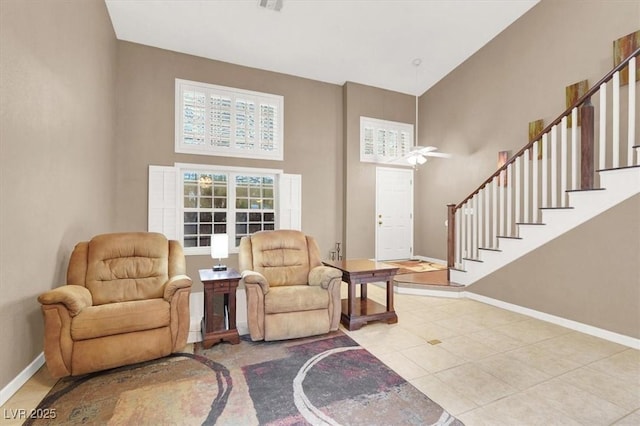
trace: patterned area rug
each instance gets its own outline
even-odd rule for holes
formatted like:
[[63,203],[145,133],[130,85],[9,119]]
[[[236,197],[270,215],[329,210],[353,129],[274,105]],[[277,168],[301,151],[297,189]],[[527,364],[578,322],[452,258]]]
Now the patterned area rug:
[[420,260],[405,260],[403,261],[384,261],[384,263],[396,266],[400,268],[397,273],[397,275],[403,274],[407,274],[427,272],[442,270],[446,270],[447,266],[442,264]]
[[[194,354],[178,354],[162,359],[75,378],[66,378],[59,381],[41,403],[37,409],[55,409],[56,417],[50,424],[90,424],[255,425],[460,425],[463,424],[379,361],[342,332],[336,332],[326,336],[279,342],[251,342],[244,336],[238,345],[220,344]],[[24,424],[47,424],[43,419]]]

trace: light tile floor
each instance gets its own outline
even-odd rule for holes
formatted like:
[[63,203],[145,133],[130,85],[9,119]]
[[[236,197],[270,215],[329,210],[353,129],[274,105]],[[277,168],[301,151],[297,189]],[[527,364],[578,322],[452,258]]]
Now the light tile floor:
[[[399,317],[398,324],[371,323],[356,331],[346,333],[403,377],[467,425],[640,425],[640,351],[468,299],[455,299],[395,294],[395,307]],[[35,408],[55,382],[42,367],[2,408],[1,424],[21,424],[22,420],[10,420],[10,410]],[[369,285],[368,297],[384,304],[384,289]],[[440,340],[439,344],[429,344],[433,340]]]
[[[371,323],[358,330],[346,333],[420,390],[468,425],[640,425],[640,351],[559,326],[468,299],[453,299],[395,294],[395,306],[399,319],[398,324]],[[382,304],[385,300],[384,289],[369,285],[368,296]],[[429,344],[434,339],[442,343]]]

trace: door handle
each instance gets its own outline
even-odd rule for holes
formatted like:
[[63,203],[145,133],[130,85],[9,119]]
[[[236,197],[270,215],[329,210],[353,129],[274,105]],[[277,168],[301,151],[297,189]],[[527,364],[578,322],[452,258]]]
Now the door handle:
[[378,224],[381,225],[384,223],[381,221],[379,221]]

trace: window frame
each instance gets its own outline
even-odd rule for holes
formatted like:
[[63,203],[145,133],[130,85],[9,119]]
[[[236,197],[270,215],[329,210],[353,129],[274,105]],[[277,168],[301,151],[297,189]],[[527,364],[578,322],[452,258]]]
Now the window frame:
[[[284,157],[284,96],[241,89],[187,80],[175,78],[175,153],[247,158],[282,161]],[[230,147],[214,146],[211,142],[210,132],[206,129],[211,114],[208,102],[205,102],[205,121],[204,144],[200,145],[183,143],[184,108],[183,95],[187,89],[197,90],[205,92],[208,98],[212,95],[228,96],[231,100]],[[256,125],[256,135],[255,146],[251,149],[237,147],[235,140],[235,105],[238,98],[255,102],[257,106],[255,119]],[[260,102],[275,106],[277,113],[275,122],[274,149],[270,151],[261,149]]]
[[[175,163],[176,172],[177,226],[177,239],[183,244],[184,255],[210,255],[210,247],[184,247],[184,214],[186,210],[184,206],[184,173],[191,171],[199,173],[222,174],[227,174],[227,219],[226,224],[229,237],[229,253],[238,253],[239,249],[235,245],[236,227],[236,213],[237,209],[235,204],[236,192],[235,175],[268,176],[274,178],[274,208],[269,210],[273,210],[275,219],[274,224],[275,230],[280,228],[280,195],[279,181],[284,172],[280,169],[255,168],[182,163]],[[266,210],[262,209],[257,211],[263,212]]]
[[[408,154],[414,145],[414,124],[372,118],[370,117],[360,116],[360,161],[364,162],[389,165],[410,166],[406,161],[402,162],[396,161],[400,158]],[[384,144],[384,141],[379,140],[376,136],[379,131],[389,132],[394,131],[399,133],[404,132],[408,133],[407,139],[407,143],[403,150],[400,146],[399,151],[396,149],[395,155],[382,155],[378,153],[380,148],[379,144]],[[373,128],[373,153],[367,153],[367,142],[365,138],[367,128]],[[400,143],[398,138],[398,144]]]

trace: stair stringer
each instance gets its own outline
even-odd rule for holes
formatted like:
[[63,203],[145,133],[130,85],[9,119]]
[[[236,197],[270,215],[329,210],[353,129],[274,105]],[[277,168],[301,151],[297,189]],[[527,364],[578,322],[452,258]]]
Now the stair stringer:
[[519,238],[499,238],[499,250],[479,250],[479,258],[475,261],[464,261],[463,270],[455,269],[450,270],[450,282],[459,284],[469,285],[499,269],[592,218],[598,215],[640,192],[640,166],[599,171],[601,186],[605,190],[568,192],[568,209],[542,209],[541,222],[545,225],[517,225]]

